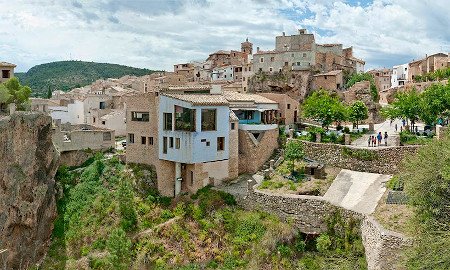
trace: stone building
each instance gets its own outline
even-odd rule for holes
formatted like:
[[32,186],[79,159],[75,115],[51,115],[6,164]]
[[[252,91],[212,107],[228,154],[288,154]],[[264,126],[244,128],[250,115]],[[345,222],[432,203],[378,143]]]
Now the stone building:
[[336,70],[325,73],[322,73],[314,75],[313,77],[312,90],[316,90],[321,88],[334,91],[337,90],[342,90],[344,86],[343,85],[343,74],[342,70]]
[[417,76],[422,76],[428,73],[436,71],[436,70],[445,69],[448,67],[449,59],[449,55],[444,53],[438,53],[431,55],[419,60],[414,61],[409,63],[408,82],[414,82],[414,78]]
[[385,69],[373,70],[368,71],[369,75],[370,73],[374,79],[375,84],[379,92],[390,88],[391,86],[391,75],[393,71],[389,69],[383,68]]
[[218,87],[209,87],[208,92],[199,93],[190,87],[169,87],[156,91],[129,97],[127,101],[127,143],[126,158],[128,163],[142,163],[154,166],[157,174],[157,186],[159,191],[166,196],[175,196],[183,192],[195,192],[199,189],[209,184],[217,185],[226,180],[236,178],[239,173],[254,172],[264,163],[278,146],[278,127],[276,118],[279,110],[277,102],[261,96],[244,94],[231,91],[223,91]]
[[0,78],[0,83],[7,81],[9,79],[14,77],[14,70],[16,66],[17,65],[5,62],[0,62],[0,73],[1,71]]
[[260,95],[269,99],[277,102],[279,110],[277,116],[279,124],[287,125],[291,126],[300,122],[299,102],[285,94],[273,93],[261,93]]
[[60,153],[84,150],[107,150],[115,147],[115,135],[113,130],[94,127],[94,126],[82,124],[83,125],[77,125],[63,124],[55,127],[55,130],[52,136],[53,142],[56,148]]
[[286,36],[284,32],[281,36],[277,36],[275,42],[275,50],[269,51],[263,51],[258,48],[253,57],[253,69],[257,72],[267,72],[272,73],[277,72],[313,70],[324,73],[334,70],[348,70],[356,72],[360,72],[364,70],[364,61],[353,57],[353,48],[343,48],[342,44],[316,44],[314,35],[307,33],[305,29],[300,29],[297,35]]

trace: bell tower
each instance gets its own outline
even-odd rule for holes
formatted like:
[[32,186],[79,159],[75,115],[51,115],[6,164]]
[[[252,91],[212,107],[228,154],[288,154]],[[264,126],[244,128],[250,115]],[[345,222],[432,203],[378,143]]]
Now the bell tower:
[[246,37],[246,41],[241,43],[241,52],[246,53],[250,55],[252,55],[253,44],[247,40],[249,39],[247,38]]

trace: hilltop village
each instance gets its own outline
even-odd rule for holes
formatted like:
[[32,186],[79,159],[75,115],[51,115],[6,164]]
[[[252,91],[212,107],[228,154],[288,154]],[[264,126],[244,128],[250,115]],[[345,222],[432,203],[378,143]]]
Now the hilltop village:
[[[437,70],[447,68],[449,64],[449,54],[434,54],[408,64],[395,66],[391,69],[371,70],[367,72],[376,86],[376,99],[371,90],[369,80],[362,80],[349,86],[348,82],[351,75],[364,73],[365,62],[354,56],[352,47],[345,48],[340,44],[317,44],[314,36],[303,28],[293,35],[283,33],[275,38],[275,48],[269,51],[255,50],[248,38],[241,44],[240,50],[220,50],[209,55],[205,61],[175,64],[172,72],[159,72],[141,77],[126,76],[118,79],[99,80],[88,86],[74,89],[68,92],[54,91],[50,99],[31,98],[31,110],[49,112],[55,126],[54,140],[61,154],[69,157],[67,163],[73,165],[80,162],[74,153],[84,149],[103,150],[116,147],[115,138],[126,137],[126,149],[125,154],[127,162],[148,164],[156,167],[158,178],[158,188],[164,195],[173,196],[183,191],[194,192],[204,186],[236,178],[239,174],[256,172],[269,158],[278,146],[279,125],[287,126],[287,130],[296,130],[301,122],[299,104],[315,90],[326,89],[335,93],[348,104],[360,99],[367,106],[369,114],[366,122],[373,124],[382,121],[379,116],[380,104],[391,102],[395,93],[404,88],[416,86],[423,89],[423,83],[419,79]],[[13,75],[13,65],[3,64],[3,79]]]
[[[14,199],[0,201],[0,228],[0,261],[14,269],[23,269],[39,263],[46,269],[115,269],[171,269],[194,262],[208,270],[222,265],[226,269],[269,269],[278,262],[280,269],[298,259],[301,269],[320,269],[317,265],[292,251],[309,252],[322,260],[333,252],[339,256],[341,265],[359,266],[351,269],[405,269],[399,264],[402,251],[413,244],[403,221],[413,216],[407,205],[409,195],[402,189],[409,185],[402,161],[405,157],[424,157],[429,145],[440,145],[443,150],[448,143],[450,53],[435,53],[405,64],[365,71],[366,62],[341,44],[317,44],[314,35],[300,28],[297,34],[276,36],[274,49],[265,51],[253,46],[249,37],[241,43],[240,49],[214,51],[204,61],[174,64],[173,71],[156,72],[142,77],[128,76],[98,80],[89,85],[67,91],[55,90],[46,98],[29,98],[32,90],[14,79],[15,64],[0,62],[0,135],[5,166],[0,169],[0,195]],[[230,212],[244,228],[229,241]],[[276,254],[261,255],[259,260],[252,257],[259,243]],[[257,234],[260,227],[274,234],[268,240]],[[250,217],[234,208],[235,204],[252,213]],[[126,244],[113,246],[118,238]],[[97,220],[95,209],[101,212],[101,220]],[[275,217],[267,219],[263,211]],[[220,254],[221,247],[229,253]],[[224,231],[214,231],[216,226]]]

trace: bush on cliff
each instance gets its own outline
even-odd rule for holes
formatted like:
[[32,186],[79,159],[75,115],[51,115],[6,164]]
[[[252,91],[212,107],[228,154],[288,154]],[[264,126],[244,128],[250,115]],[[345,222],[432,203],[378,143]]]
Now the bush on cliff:
[[408,196],[410,204],[414,207],[414,215],[411,221],[411,229],[412,233],[415,237],[413,246],[406,254],[407,259],[406,264],[409,269],[450,269],[450,160],[450,139],[448,135],[444,140],[439,141],[435,140],[420,149],[417,154],[407,160],[399,176],[403,181],[404,189]]

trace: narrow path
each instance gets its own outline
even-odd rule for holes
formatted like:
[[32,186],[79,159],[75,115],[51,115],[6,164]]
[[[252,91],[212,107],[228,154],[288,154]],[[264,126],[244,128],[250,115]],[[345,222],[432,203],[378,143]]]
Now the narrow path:
[[[383,135],[382,146],[385,146],[384,141],[384,136],[385,132],[388,132],[388,146],[394,146],[394,142],[393,137],[398,136],[399,133],[402,125],[402,121],[400,120],[396,120],[391,123],[389,119],[379,124],[375,124],[374,129],[376,130],[371,134],[366,134],[364,135],[360,138],[352,142],[351,145],[361,147],[368,147],[368,142],[369,136],[370,136],[374,135],[375,137],[380,131]],[[365,128],[368,128],[368,125],[360,125],[360,129],[361,127]],[[397,131],[395,130],[395,126],[397,123]]]

